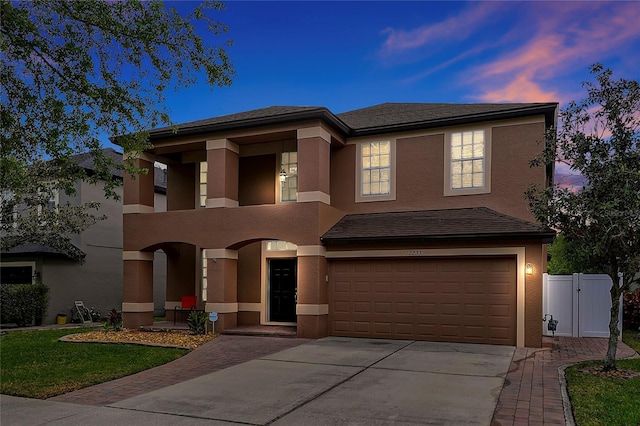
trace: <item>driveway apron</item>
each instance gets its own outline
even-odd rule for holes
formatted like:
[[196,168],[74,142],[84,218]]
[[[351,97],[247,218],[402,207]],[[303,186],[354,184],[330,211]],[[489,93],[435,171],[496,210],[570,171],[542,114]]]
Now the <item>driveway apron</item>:
[[302,345],[184,382],[111,404],[109,407],[148,413],[172,415],[223,422],[263,425],[408,424],[472,424],[489,425],[514,351],[513,347],[482,345],[330,337]]

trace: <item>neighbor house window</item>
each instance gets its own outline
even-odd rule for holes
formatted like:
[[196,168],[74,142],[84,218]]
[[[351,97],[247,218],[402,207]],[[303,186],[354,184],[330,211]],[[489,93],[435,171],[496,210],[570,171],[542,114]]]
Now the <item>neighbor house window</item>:
[[201,289],[201,296],[203,301],[207,301],[207,265],[208,261],[206,255],[206,251],[204,248],[202,251],[201,249],[202,255],[202,265],[201,270],[202,268]]
[[285,181],[281,185],[281,201],[286,202],[297,201],[298,183],[298,165],[297,152],[283,152],[281,156],[281,171],[283,170],[286,175]]
[[207,162],[200,162],[199,171],[199,207],[206,207],[207,191],[207,173],[208,167]]
[[447,165],[447,177],[445,187],[445,195],[464,195],[490,192],[490,177],[489,173],[490,163],[488,154],[490,150],[489,131],[484,129],[453,132],[448,135],[449,139]]
[[365,142],[358,144],[358,157],[359,167],[357,183],[358,189],[356,201],[373,201],[390,200],[395,198],[394,184],[394,159],[393,157],[394,145],[391,141],[375,141],[371,142]]

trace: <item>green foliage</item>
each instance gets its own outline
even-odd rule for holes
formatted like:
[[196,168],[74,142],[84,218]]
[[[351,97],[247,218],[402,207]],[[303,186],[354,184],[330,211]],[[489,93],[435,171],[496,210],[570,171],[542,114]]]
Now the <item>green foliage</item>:
[[107,319],[107,323],[109,327],[113,328],[114,331],[118,331],[122,330],[123,322],[122,312],[118,311],[116,308],[112,308],[108,315]]
[[624,325],[629,328],[635,330],[640,330],[640,290],[636,290],[635,292],[630,292],[625,294],[623,298],[623,315]]
[[108,345],[89,343],[71,343],[59,342],[58,339],[66,334],[90,331],[90,329],[59,329],[42,331],[12,332],[0,337],[0,393],[4,394],[43,399],[139,372],[175,360],[188,352],[180,349],[142,346],[136,345]]
[[[640,424],[640,381],[640,377],[628,379],[609,377],[601,377],[589,372],[579,372],[586,366],[602,366],[602,363],[590,363],[576,364],[565,371],[568,385],[568,391],[571,401],[576,422],[579,426],[634,425]],[[640,372],[640,359],[619,360],[619,367],[626,369]]]
[[193,310],[189,314],[187,320],[187,324],[190,331],[194,334],[202,335],[206,334],[206,323],[208,319],[208,315],[206,312],[202,312]]
[[[609,326],[610,338],[605,368],[615,369],[615,350],[619,333],[617,322],[620,296],[637,280],[636,275],[640,267],[640,180],[640,83],[635,80],[613,80],[611,71],[596,63],[591,70],[596,82],[586,82],[587,98],[578,102],[572,102],[560,112],[561,127],[548,133],[544,153],[533,161],[531,165],[552,164],[557,161],[566,163],[576,172],[585,177],[588,183],[583,189],[574,191],[557,186],[541,189],[534,186],[527,191],[530,208],[538,221],[560,232],[568,242],[577,247],[590,267],[609,275],[614,283],[611,290],[612,306]],[[623,284],[619,285],[618,272],[623,273]]]
[[[117,197],[115,187],[122,183],[113,173],[118,168],[132,174],[147,172],[128,162],[118,164],[103,154],[99,139],[104,135],[120,135],[117,143],[134,156],[148,146],[148,129],[171,124],[168,112],[162,105],[165,91],[189,86],[204,77],[211,86],[231,85],[232,67],[223,47],[230,44],[213,45],[214,37],[204,39],[197,34],[195,27],[204,24],[217,37],[228,29],[214,18],[224,8],[221,3],[209,0],[197,7],[187,16],[183,16],[174,8],[165,7],[161,1],[22,0],[0,2],[0,78],[2,107],[0,111],[0,187],[2,191],[1,229],[4,233],[0,247],[6,249],[26,242],[50,246],[80,259],[82,255],[71,245],[68,235],[80,232],[103,218],[95,215],[96,203],[72,206],[62,205],[57,209],[42,209],[55,193],[75,194],[77,181],[104,182],[106,196]],[[90,175],[71,158],[80,153],[90,153],[95,167]]]
[[2,323],[15,323],[21,327],[33,324],[40,325],[46,315],[49,299],[49,287],[43,284],[5,284],[0,287],[0,311]]
[[588,254],[583,252],[583,247],[574,242],[568,242],[562,235],[558,235],[548,249],[551,258],[548,263],[548,268],[547,272],[551,275],[569,275],[575,273],[602,273],[588,264]]

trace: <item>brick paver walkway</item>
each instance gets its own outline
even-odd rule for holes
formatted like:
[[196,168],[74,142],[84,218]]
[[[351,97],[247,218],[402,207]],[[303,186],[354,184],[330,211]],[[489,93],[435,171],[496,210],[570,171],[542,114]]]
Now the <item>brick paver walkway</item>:
[[102,406],[120,401],[135,396],[150,392],[157,389],[185,381],[213,372],[299,345],[311,341],[307,339],[241,336],[230,336],[222,335],[180,358],[171,362],[136,374],[50,398],[51,401],[74,403],[78,404]]
[[[561,386],[559,380],[558,367],[582,361],[603,359],[606,353],[608,339],[599,338],[543,337],[543,348],[517,348],[494,414],[492,426],[547,425],[565,425]],[[624,343],[618,342],[617,358],[630,357],[636,353]]]

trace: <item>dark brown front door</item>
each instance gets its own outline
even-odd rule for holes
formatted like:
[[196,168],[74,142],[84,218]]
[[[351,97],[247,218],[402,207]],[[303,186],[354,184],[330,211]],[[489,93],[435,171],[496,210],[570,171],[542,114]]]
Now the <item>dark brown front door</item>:
[[297,284],[296,267],[297,259],[269,259],[269,320],[277,322],[296,322],[296,292]]

